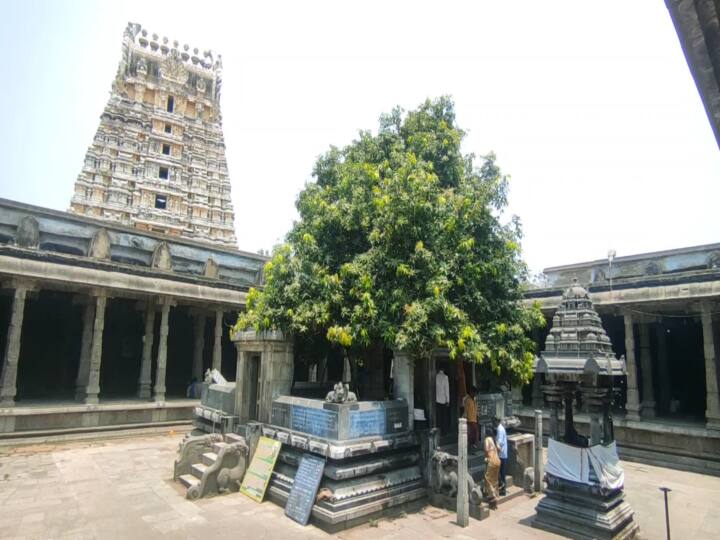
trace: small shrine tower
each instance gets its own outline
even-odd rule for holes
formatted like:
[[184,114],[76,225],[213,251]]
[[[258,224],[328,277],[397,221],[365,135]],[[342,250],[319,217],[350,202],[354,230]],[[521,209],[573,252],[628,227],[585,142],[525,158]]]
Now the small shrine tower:
[[[542,377],[544,399],[550,410],[550,434],[545,468],[545,496],[537,505],[533,526],[572,538],[623,540],[635,537],[639,529],[632,509],[625,499],[623,470],[618,457],[611,417],[611,404],[615,379],[625,376],[624,359],[614,357],[611,344],[587,291],[576,283],[565,291],[553,320],[553,325],[535,369],[536,376]],[[573,409],[581,403],[590,417],[589,437],[579,434],[575,429]],[[564,406],[564,435],[560,434],[558,412]]]
[[236,248],[233,211],[221,120],[220,97],[222,66],[220,54],[208,50],[202,51],[150,33],[138,24],[129,23],[123,37],[122,55],[109,100],[101,117],[100,124],[76,182],[69,211],[73,213],[115,222],[145,230]]

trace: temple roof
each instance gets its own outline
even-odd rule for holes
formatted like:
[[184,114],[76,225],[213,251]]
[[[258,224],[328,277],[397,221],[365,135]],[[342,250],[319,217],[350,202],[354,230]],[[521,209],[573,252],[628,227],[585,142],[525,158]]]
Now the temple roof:
[[717,142],[720,147],[720,48],[717,44],[720,39],[720,18],[718,14],[718,4],[716,0],[666,0],[666,4],[676,29],[687,63],[695,82]]
[[536,373],[575,375],[579,377],[584,374],[605,375],[625,375],[624,362],[616,358],[613,352],[611,342],[591,301],[587,290],[575,283],[564,292],[561,303],[552,319],[552,326],[545,343],[545,349],[537,360],[535,368]]

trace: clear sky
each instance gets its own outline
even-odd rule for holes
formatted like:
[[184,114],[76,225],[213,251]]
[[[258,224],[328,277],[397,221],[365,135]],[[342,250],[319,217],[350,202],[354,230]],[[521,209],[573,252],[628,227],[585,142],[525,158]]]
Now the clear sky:
[[1,1],[0,40],[3,62],[0,102],[4,109],[0,143],[0,196],[66,211],[87,148],[97,128],[120,58],[122,33],[128,21],[139,22],[151,32],[223,54],[222,110],[239,248],[250,251],[269,248],[282,239],[296,217],[294,201],[310,176],[315,158],[331,145],[347,145],[360,129],[376,129],[378,116],[396,105],[413,109],[428,96],[453,95],[459,124],[469,133],[463,150],[481,155],[495,150],[500,165],[511,177],[510,212],[519,215],[524,227],[523,251],[531,269],[601,258],[613,247],[618,256],[720,241],[720,155],[665,5],[661,0],[452,2],[390,1],[189,2],[129,1]]

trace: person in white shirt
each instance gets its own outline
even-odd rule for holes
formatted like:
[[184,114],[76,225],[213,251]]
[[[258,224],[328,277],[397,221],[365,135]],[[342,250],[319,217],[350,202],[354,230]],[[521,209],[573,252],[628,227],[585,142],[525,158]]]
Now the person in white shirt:
[[493,425],[496,430],[496,443],[498,450],[498,455],[500,459],[499,484],[499,494],[502,496],[506,495],[506,483],[505,472],[508,455],[508,444],[506,431],[499,417],[493,417]]
[[438,369],[436,376],[436,406],[438,427],[441,435],[445,434],[449,431],[450,415],[449,402],[450,404],[449,381],[448,376],[444,373],[443,369]]

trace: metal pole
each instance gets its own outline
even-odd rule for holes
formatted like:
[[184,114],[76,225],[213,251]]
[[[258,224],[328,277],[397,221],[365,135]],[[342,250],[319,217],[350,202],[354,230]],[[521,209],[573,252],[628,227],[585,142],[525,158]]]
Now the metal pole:
[[457,524],[462,527],[467,527],[469,522],[468,475],[467,440],[467,421],[464,417],[459,419],[458,440],[458,472],[457,476],[458,480],[457,499]]
[[669,511],[668,506],[668,492],[673,491],[667,487],[660,487],[659,489],[664,492],[665,515],[666,521],[666,536],[667,540],[670,540],[671,537],[670,534]]
[[543,443],[542,410],[535,410],[535,417],[534,462],[534,490],[539,493],[543,491]]

